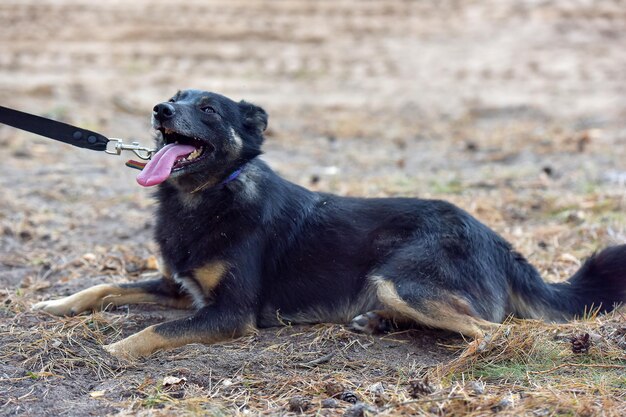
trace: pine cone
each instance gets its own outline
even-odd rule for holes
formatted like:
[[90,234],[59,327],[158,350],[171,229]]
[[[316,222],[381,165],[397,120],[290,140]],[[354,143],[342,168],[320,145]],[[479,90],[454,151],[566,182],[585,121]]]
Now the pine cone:
[[415,380],[409,381],[410,388],[409,393],[412,398],[418,398],[425,395],[432,394],[435,390],[433,386],[429,382],[427,377],[422,380]]
[[359,400],[358,396],[353,392],[349,391],[344,391],[337,397],[341,400],[349,403],[356,404]]
[[582,335],[576,335],[571,338],[570,341],[572,345],[572,352],[575,354],[580,354],[588,352],[591,345],[590,334],[586,333]]

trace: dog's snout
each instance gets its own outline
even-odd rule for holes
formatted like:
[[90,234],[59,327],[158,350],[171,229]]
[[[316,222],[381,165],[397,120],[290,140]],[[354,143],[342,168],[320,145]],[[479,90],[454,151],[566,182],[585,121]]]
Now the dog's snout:
[[155,119],[159,121],[164,121],[174,116],[175,112],[175,108],[169,102],[165,102],[156,105],[153,109],[153,114]]

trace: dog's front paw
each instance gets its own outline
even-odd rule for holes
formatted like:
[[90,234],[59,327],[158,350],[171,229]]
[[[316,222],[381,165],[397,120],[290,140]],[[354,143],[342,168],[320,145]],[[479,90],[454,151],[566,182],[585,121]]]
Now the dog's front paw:
[[167,341],[161,336],[154,332],[154,326],[149,327],[120,341],[108,345],[104,345],[103,348],[112,355],[120,359],[131,361],[148,356],[156,351],[167,347]]
[[124,342],[128,339],[126,339],[110,344],[103,346],[103,349],[113,356],[119,359],[127,361],[132,361],[137,359],[138,357],[132,349],[130,349]]
[[50,300],[39,302],[31,306],[31,310],[39,310],[44,311],[51,314],[59,316],[71,316],[81,313],[74,307],[76,307],[71,299],[73,297],[71,296],[55,300]]

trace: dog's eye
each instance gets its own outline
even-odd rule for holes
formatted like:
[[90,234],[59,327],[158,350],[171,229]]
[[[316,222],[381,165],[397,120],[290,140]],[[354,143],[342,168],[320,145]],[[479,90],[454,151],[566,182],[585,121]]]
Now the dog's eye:
[[213,107],[209,106],[206,106],[201,108],[202,111],[209,114],[213,114],[217,112],[216,111]]
[[172,98],[168,100],[168,102],[173,103],[176,101],[174,100],[176,99]]

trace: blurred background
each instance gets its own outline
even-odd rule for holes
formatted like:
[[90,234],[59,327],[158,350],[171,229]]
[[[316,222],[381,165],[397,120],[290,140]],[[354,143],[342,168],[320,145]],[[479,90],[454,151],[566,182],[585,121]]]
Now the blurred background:
[[[184,88],[207,89],[263,106],[270,115],[264,158],[283,176],[306,187],[349,195],[380,196],[404,195],[447,199],[457,203],[506,236],[552,278],[562,278],[576,267],[576,259],[603,245],[626,240],[624,219],[626,170],[626,3],[622,1],[501,1],[497,0],[387,1],[171,1],[3,0],[0,4],[0,103],[96,130],[108,136],[152,142],[149,124],[152,106]],[[0,282],[6,286],[22,285],[25,278],[55,285],[98,272],[126,279],[154,249],[151,243],[151,192],[134,183],[136,172],[124,166],[125,158],[81,150],[0,125],[0,226]],[[110,271],[97,266],[115,254]],[[137,266],[127,259],[136,255]]]

